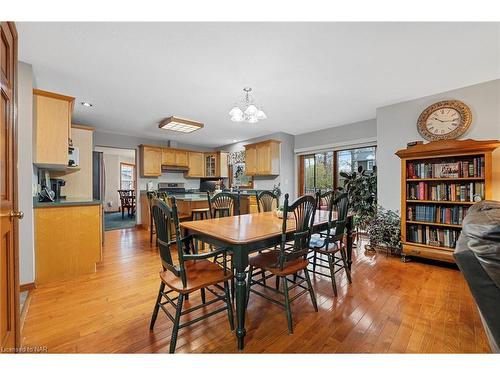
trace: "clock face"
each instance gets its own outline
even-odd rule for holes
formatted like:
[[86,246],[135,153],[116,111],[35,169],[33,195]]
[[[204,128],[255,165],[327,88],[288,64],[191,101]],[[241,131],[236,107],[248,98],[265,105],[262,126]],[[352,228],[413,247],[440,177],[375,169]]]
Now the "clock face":
[[425,109],[420,116],[417,122],[417,127],[420,134],[426,139],[431,141],[457,138],[466,132],[472,121],[472,117],[470,109],[462,102],[455,100],[437,102]]
[[425,125],[427,129],[431,134],[438,135],[443,135],[448,134],[452,132],[460,125],[462,121],[460,112],[453,108],[442,108],[432,112],[427,119]]

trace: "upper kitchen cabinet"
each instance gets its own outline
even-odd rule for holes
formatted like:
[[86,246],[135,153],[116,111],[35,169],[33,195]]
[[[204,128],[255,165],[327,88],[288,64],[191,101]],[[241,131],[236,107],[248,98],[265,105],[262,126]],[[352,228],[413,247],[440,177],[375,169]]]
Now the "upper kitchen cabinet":
[[180,167],[188,167],[188,151],[186,150],[171,148],[162,148],[162,159],[161,164],[165,166]]
[[163,156],[162,147],[157,147],[145,145],[139,145],[140,154],[141,174],[142,177],[157,177],[161,175],[161,169]]
[[204,153],[200,152],[188,152],[188,172],[186,173],[186,177],[197,178],[204,177]]
[[215,152],[205,153],[205,177],[215,177],[228,178],[228,156],[227,152],[219,151]]
[[34,162],[36,165],[48,168],[55,168],[66,167],[68,164],[68,156],[69,140],[71,137],[71,120],[74,103],[74,98],[60,94],[34,89],[33,94],[34,137]]
[[247,175],[258,176],[275,176],[280,174],[280,141],[276,140],[267,140],[257,143],[245,145],[245,167]]

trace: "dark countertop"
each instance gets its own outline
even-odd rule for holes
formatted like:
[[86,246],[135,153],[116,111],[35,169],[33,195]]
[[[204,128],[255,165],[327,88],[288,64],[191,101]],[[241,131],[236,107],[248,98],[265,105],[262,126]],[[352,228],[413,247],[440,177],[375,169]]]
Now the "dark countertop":
[[81,206],[98,205],[103,204],[101,200],[91,200],[83,198],[67,198],[63,200],[59,200],[54,202],[39,202],[37,197],[33,197],[33,208],[48,207],[53,207],[76,206]]

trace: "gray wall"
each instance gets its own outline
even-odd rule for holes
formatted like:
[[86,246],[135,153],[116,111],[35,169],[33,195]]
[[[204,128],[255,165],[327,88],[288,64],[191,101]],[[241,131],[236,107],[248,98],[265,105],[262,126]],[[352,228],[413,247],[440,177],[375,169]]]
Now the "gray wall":
[[377,109],[377,136],[378,196],[380,205],[390,209],[400,209],[400,160],[394,153],[398,150],[406,147],[407,142],[415,140],[424,140],[417,131],[416,122],[419,115],[426,107],[440,100],[455,99],[461,100],[471,108],[473,121],[469,131],[460,138],[465,139],[474,139],[478,140],[491,139],[500,139],[500,79],[425,97],[388,106]]
[[296,195],[295,182],[295,166],[294,143],[294,136],[283,132],[279,132],[264,136],[250,139],[240,142],[219,147],[220,150],[232,152],[244,150],[244,145],[271,139],[281,140],[280,151],[280,175],[276,177],[254,177],[254,188],[257,189],[269,190],[273,188],[273,185],[280,183],[282,194],[288,193],[291,199],[295,199]]
[[35,277],[34,256],[34,233],[33,210],[33,166],[32,162],[33,148],[33,127],[32,100],[33,76],[32,65],[20,62],[18,65],[18,187],[19,209],[24,212],[24,219],[19,221],[19,251],[20,283],[21,285],[33,282]]
[[364,140],[374,140],[377,135],[377,124],[376,119],[367,120],[330,128],[312,132],[300,134],[295,136],[295,152],[302,152],[308,149],[319,149],[326,148],[344,143],[350,143],[351,144],[360,142]]
[[[170,172],[164,173],[158,178],[151,177],[145,178],[140,177],[140,172],[141,167],[139,157],[139,151],[138,146],[141,144],[145,144],[163,146],[169,146],[183,148],[200,151],[211,151],[214,149],[175,142],[168,144],[168,141],[143,138],[99,131],[95,131],[93,141],[94,147],[99,146],[104,146],[129,149],[136,149],[136,154],[137,188],[139,190],[145,190],[147,182],[152,181],[155,185],[159,182],[185,182],[188,188],[199,188],[199,179],[184,179],[183,172]],[[141,223],[140,200],[137,200],[136,219],[137,223]]]

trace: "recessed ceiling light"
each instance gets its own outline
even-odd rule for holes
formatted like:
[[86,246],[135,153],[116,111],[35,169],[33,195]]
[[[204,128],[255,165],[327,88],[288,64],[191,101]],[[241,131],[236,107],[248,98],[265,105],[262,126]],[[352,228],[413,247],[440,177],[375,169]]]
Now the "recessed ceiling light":
[[233,142],[240,142],[237,140],[233,139]]
[[87,102],[81,102],[80,104],[85,107],[92,107],[93,105],[91,103]]
[[179,132],[184,133],[190,133],[200,129],[204,127],[204,124],[196,121],[184,119],[178,117],[172,116],[162,120],[159,124],[159,128],[167,130]]

